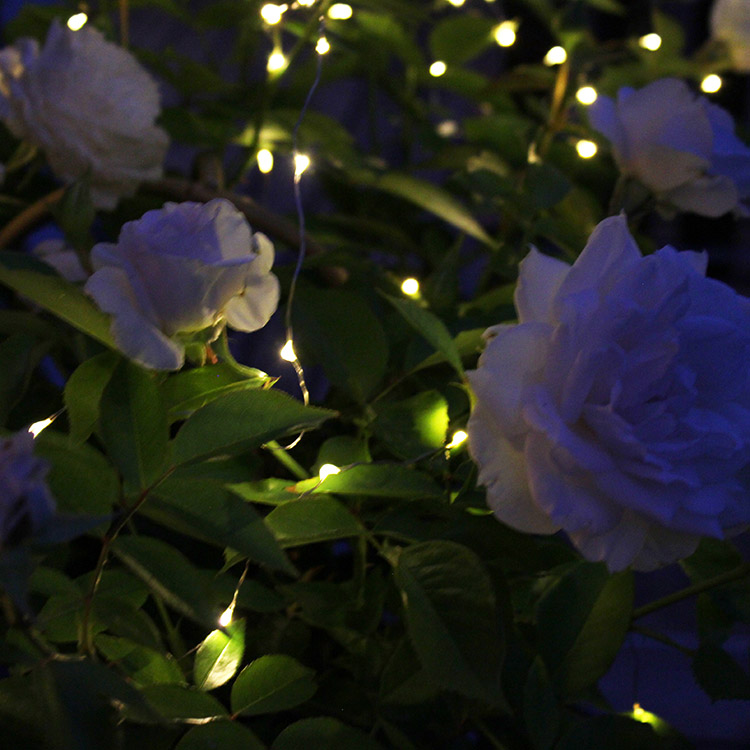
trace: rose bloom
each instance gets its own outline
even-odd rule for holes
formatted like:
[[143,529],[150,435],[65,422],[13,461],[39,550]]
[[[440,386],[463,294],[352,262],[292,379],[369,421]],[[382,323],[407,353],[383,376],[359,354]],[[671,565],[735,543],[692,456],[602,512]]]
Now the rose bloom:
[[667,247],[643,258],[629,233],[623,215],[602,221],[573,267],[533,250],[522,262],[515,298],[519,324],[494,326],[486,331],[487,345],[476,370],[467,374],[477,399],[468,426],[470,451],[479,468],[479,482],[487,488],[488,502],[498,519],[523,532],[550,534],[563,529],[587,560],[605,561],[612,572],[628,567],[647,571],[690,555],[703,535],[719,538],[740,531],[750,519],[747,482],[742,472],[750,461],[750,302],[720,282],[705,278],[706,255]]
[[129,52],[106,40],[99,31],[87,25],[79,31],[71,31],[56,20],[52,23],[42,50],[35,40],[24,38],[0,52],[0,117],[15,136],[27,140],[43,150],[54,173],[67,182],[91,173],[93,203],[100,208],[113,208],[120,197],[133,194],[141,181],[159,179],[168,142],[167,134],[153,123],[160,111],[159,92],[155,81]]
[[684,81],[669,78],[658,80],[638,90],[626,87],[620,89],[615,100],[601,95],[588,109],[591,125],[610,140],[615,159],[623,176],[637,179],[654,194],[661,204],[707,216],[719,216],[731,210],[747,213],[747,207],[742,204],[750,198],[750,149],[735,135],[733,119],[725,110],[691,91]]
[[49,467],[46,461],[33,455],[33,436],[25,431],[0,440],[0,550],[21,541],[23,537],[31,535],[45,525],[55,513],[56,507],[45,480]]
[[711,11],[710,24],[713,38],[721,41],[726,44],[734,68],[740,72],[750,72],[750,3],[746,0],[716,0]]
[[112,333],[118,347],[128,356],[146,368],[178,370],[184,362],[185,345],[192,340],[207,343],[214,340],[226,324],[241,331],[254,331],[265,325],[279,304],[279,282],[270,271],[274,257],[273,245],[264,234],[253,234],[243,214],[225,199],[215,199],[205,204],[190,202],[165,204],[162,209],[149,211],[140,219],[123,225],[117,244],[101,243],[94,246],[91,257],[94,272],[83,288],[103,311],[113,315]]

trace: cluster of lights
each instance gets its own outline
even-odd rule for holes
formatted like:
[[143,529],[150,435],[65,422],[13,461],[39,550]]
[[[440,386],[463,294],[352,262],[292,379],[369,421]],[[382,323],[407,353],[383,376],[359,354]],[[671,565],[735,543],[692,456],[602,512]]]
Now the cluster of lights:
[[497,26],[493,31],[493,36],[497,44],[502,47],[510,47],[516,42],[516,32],[519,24],[515,21],[507,20]]
[[656,51],[661,47],[662,39],[660,35],[654,32],[645,35],[639,38],[638,43],[642,48],[651,51]]
[[73,31],[77,31],[81,29],[86,24],[88,20],[88,15],[84,12],[80,12],[75,14],[68,18],[67,23],[68,28]]
[[412,277],[411,277],[404,280],[401,285],[401,289],[402,293],[408,296],[413,297],[419,295],[420,285],[418,280]]

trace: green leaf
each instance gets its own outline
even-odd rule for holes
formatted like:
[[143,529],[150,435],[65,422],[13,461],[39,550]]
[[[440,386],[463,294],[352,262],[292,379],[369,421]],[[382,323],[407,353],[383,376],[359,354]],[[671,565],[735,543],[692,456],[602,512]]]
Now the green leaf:
[[167,420],[158,389],[153,376],[140,367],[126,360],[122,360],[115,370],[104,390],[101,401],[101,436],[110,457],[117,465],[128,485],[135,489],[142,489],[150,485],[163,471],[166,457],[168,434]]
[[441,60],[450,65],[460,65],[467,62],[475,57],[492,44],[492,31],[495,23],[491,18],[463,14],[461,15],[449,16],[435,23],[430,34],[429,45],[432,59]]
[[274,380],[258,369],[256,377],[243,376],[230,366],[221,363],[183,371],[168,378],[162,389],[162,395],[170,421],[186,418],[196,410],[218,397],[228,392],[268,387]]
[[592,684],[605,673],[621,646],[629,626],[633,607],[633,576],[629,571],[610,575],[604,564],[580,563],[567,572],[540,600],[537,611],[537,632],[540,652],[550,672],[553,681],[565,696],[574,696]]
[[152,492],[141,513],[176,531],[224,547],[228,547],[260,564],[295,575],[295,570],[278,544],[263,518],[248,504],[217,482],[198,480],[182,480],[169,478]]
[[708,695],[713,703],[718,700],[750,700],[750,678],[731,656],[724,649],[717,645],[703,642],[693,656],[692,666],[697,682]]
[[626,717],[614,715],[607,715],[592,718],[578,724],[568,731],[560,742],[555,746],[555,750],[620,750],[664,750],[665,746],[663,742],[649,725]]
[[359,403],[363,403],[380,383],[385,372],[388,354],[386,337],[380,322],[363,298],[351,291],[338,289],[321,290],[310,288],[300,288],[295,299],[293,315],[294,334],[298,352],[303,361],[317,362],[321,365],[333,385],[344,390]]
[[245,645],[245,621],[240,619],[232,621],[225,629],[226,633],[216,630],[210,633],[200,645],[196,653],[193,669],[194,681],[195,685],[202,690],[212,690],[226,683],[235,675],[243,658]]
[[177,464],[184,463],[223,454],[236,454],[258,447],[264,443],[298,431],[315,428],[324,421],[336,415],[335,411],[305,406],[285,394],[276,391],[253,390],[227,394],[212,401],[197,411],[183,424],[174,441],[174,457]]
[[523,704],[524,720],[527,732],[532,741],[535,750],[547,750],[551,748],[558,734],[560,722],[560,711],[555,693],[544,663],[538,655],[530,667],[524,687],[523,696],[524,700]]
[[387,295],[383,295],[398,311],[410,325],[434,347],[452,366],[463,379],[464,372],[460,354],[452,337],[445,325],[437,316],[414,301],[404,298],[398,298]]
[[277,737],[272,746],[272,750],[310,750],[314,748],[325,748],[325,750],[382,750],[382,746],[365,733],[329,717],[315,717],[301,720],[285,728]]
[[557,204],[565,198],[572,188],[570,181],[562,172],[547,162],[539,164],[530,164],[527,173],[526,187],[536,207],[540,209],[547,209]]
[[468,209],[444,189],[430,182],[409,175],[391,172],[376,176],[359,173],[359,177],[364,184],[408,201],[432,213],[462,231],[488,245],[493,247],[497,244],[485,231]]
[[307,497],[279,505],[265,517],[266,524],[270,527],[278,542],[284,547],[289,547],[329,540],[358,536],[363,530],[356,518],[339,502],[332,497]]
[[163,717],[168,720],[189,722],[193,720],[220,718],[227,716],[227,710],[218,700],[211,695],[200,690],[185,686],[160,684],[148,686],[142,689],[142,694],[151,706]]
[[503,638],[492,583],[481,562],[472,551],[461,545],[447,541],[432,541],[414,545],[401,551],[395,569],[396,582],[402,593],[408,630],[414,648],[428,674],[442,687],[493,705],[504,705],[499,683],[503,651]]
[[140,687],[155,684],[184,684],[184,677],[179,667],[173,658],[158,651],[138,644],[127,639],[101,634],[96,637],[95,644],[98,650],[111,662],[117,662],[118,666],[134,684]]
[[372,425],[373,431],[396,456],[403,459],[412,459],[432,450],[436,450],[444,447],[449,421],[447,400],[437,391],[425,391],[411,398],[374,407],[377,415]]
[[91,200],[90,179],[87,175],[70,184],[66,187],[62,197],[52,208],[52,212],[59,225],[62,229],[70,245],[74,247],[89,250],[93,243],[90,231],[96,212]]
[[50,311],[58,317],[109,347],[116,348],[110,333],[110,318],[98,309],[94,303],[76,286],[58,276],[49,266],[26,255],[0,250],[0,283],[4,284],[33,302]]
[[0,360],[3,364],[0,374],[0,424],[5,424],[8,415],[16,404],[20,401],[28,387],[32,372],[45,352],[48,344],[43,344],[23,333],[19,333],[9,337],[0,344]]
[[116,353],[107,351],[99,354],[83,362],[71,375],[65,385],[64,392],[64,399],[70,425],[70,441],[75,444],[85,442],[98,424],[100,413],[100,403],[105,389],[120,359]]
[[189,730],[177,744],[174,750],[265,750],[265,746],[253,733],[238,722],[218,720]]
[[443,490],[426,474],[398,464],[382,462],[383,463],[355,465],[336,474],[329,475],[315,488],[314,492],[361,496],[408,498],[442,497]]
[[144,536],[120,536],[113,545],[113,551],[135,575],[139,577],[154,593],[175,610],[201,624],[213,629],[217,621],[218,613],[212,604],[210,594],[201,586],[199,573],[183,554],[164,542]]
[[231,692],[231,704],[232,712],[247,715],[256,715],[284,711],[306,702],[316,691],[317,687],[313,679],[315,672],[301,664],[291,656],[280,654],[269,654],[260,657],[244,668],[233,684]]

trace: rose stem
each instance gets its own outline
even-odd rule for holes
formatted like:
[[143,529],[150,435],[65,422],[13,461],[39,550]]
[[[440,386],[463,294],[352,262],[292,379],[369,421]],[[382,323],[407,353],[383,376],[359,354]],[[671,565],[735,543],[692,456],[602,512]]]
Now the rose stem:
[[65,188],[59,188],[30,205],[11,220],[0,232],[0,249],[7,247],[11,242],[31,228],[48,214],[52,206],[60,200],[63,196]]

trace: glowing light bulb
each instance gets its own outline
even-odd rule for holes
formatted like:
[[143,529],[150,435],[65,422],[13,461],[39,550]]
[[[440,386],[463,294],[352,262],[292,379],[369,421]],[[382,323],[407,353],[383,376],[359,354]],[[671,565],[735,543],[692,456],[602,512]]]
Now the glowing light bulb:
[[316,52],[321,55],[327,54],[330,50],[330,44],[325,37],[320,37],[317,42],[315,49]]
[[651,51],[656,51],[661,47],[662,39],[660,35],[654,32],[645,35],[639,38],[638,43],[644,49]]
[[506,20],[496,27],[493,32],[494,39],[499,46],[506,47],[512,46],[516,40],[516,31],[518,24],[515,22]]
[[415,296],[419,293],[420,287],[419,281],[414,278],[407,278],[402,282],[401,286],[401,290],[405,295],[410,296]]
[[288,5],[284,4],[283,5],[269,4],[271,3],[263,5],[260,11],[261,18],[268,24],[273,25],[278,24],[281,20],[285,11],[288,9]]
[[465,1],[466,0],[448,0],[449,3],[455,7],[460,7],[464,5]]
[[305,154],[297,153],[294,157],[295,171],[294,175],[296,180],[307,170],[310,165],[311,161],[309,157]]
[[700,85],[701,90],[705,93],[715,93],[719,91],[723,83],[721,77],[715,74],[708,74],[702,81]]
[[67,25],[69,29],[73,31],[77,31],[81,29],[87,22],[88,18],[87,14],[83,12],[79,12],[71,16],[67,21]]
[[563,47],[558,45],[553,47],[548,51],[543,59],[544,65],[551,66],[558,65],[564,63],[567,59],[567,52]]
[[459,132],[459,124],[454,120],[445,120],[436,125],[436,132],[441,136],[447,138],[454,136]]
[[591,105],[597,100],[598,96],[597,91],[591,86],[582,86],[576,93],[576,98],[582,105]]
[[292,340],[290,338],[284,345],[280,351],[280,357],[284,360],[289,362],[293,362],[297,361],[297,356],[294,349]]
[[283,53],[277,50],[275,51],[269,56],[267,64],[267,70],[270,72],[277,72],[282,70],[286,67],[287,61]]
[[46,419],[36,422],[32,424],[28,427],[28,431],[35,438],[54,421],[56,415]]
[[219,617],[218,622],[221,627],[226,627],[231,624],[233,617],[234,605],[230,605]]
[[429,72],[433,77],[437,77],[441,76],[446,72],[447,68],[445,62],[441,61],[436,61],[431,64],[429,68]]
[[345,3],[335,3],[328,9],[328,17],[334,20],[346,20],[352,17],[353,11],[351,6]]
[[274,164],[274,158],[272,152],[267,149],[260,149],[256,156],[259,171],[264,174],[270,173],[272,171]]
[[319,472],[319,477],[322,482],[328,476],[340,473],[341,469],[335,465],[328,463],[321,465]]
[[457,430],[453,435],[452,439],[446,446],[447,449],[452,449],[457,447],[463,444],[468,438],[468,434],[462,430]]
[[576,149],[579,156],[584,159],[588,159],[593,157],[597,153],[598,149],[597,145],[593,141],[582,139],[576,143]]
[[310,7],[314,4],[315,0],[298,0],[298,4],[303,7]]

